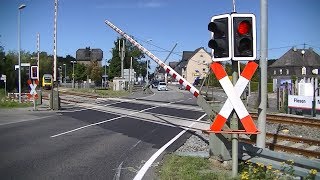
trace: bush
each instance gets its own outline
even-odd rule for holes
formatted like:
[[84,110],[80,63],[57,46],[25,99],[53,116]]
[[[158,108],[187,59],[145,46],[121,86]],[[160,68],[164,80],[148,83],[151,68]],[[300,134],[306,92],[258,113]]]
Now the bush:
[[[251,85],[251,91],[253,92],[257,92],[259,88],[259,82],[252,82],[250,83]],[[267,89],[268,93],[272,93],[273,91],[273,84],[271,83],[267,83]]]

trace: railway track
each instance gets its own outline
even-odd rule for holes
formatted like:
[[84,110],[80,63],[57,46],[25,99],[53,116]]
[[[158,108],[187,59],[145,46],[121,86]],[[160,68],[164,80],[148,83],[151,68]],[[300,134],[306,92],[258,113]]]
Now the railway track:
[[[297,137],[286,136],[277,134],[273,134],[267,133],[266,148],[267,146],[270,150],[277,151],[287,152],[290,153],[300,155],[311,158],[315,158],[319,159],[320,157],[320,141],[315,140],[305,139]],[[250,139],[246,138],[239,138],[239,141],[244,142],[251,144],[255,144],[255,142],[252,142]],[[273,142],[275,137],[279,138],[278,139],[277,142]],[[280,140],[280,139],[286,139],[281,141]]]
[[[318,119],[304,117],[292,116],[279,115],[267,114],[267,122],[276,123],[286,124],[290,125],[294,124],[295,125],[300,125],[304,126],[320,128],[320,120]],[[258,114],[256,113],[250,113],[254,120],[257,120],[258,118]]]

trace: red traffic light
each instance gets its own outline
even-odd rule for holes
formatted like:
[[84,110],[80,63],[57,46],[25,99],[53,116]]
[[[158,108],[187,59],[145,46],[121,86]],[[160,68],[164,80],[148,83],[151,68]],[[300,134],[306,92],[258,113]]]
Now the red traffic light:
[[239,23],[237,30],[240,35],[244,35],[250,32],[251,27],[251,23],[248,21],[243,21]]

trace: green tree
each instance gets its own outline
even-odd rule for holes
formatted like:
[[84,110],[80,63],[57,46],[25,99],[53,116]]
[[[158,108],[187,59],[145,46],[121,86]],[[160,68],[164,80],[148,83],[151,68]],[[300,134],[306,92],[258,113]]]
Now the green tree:
[[78,63],[75,65],[75,81],[83,81],[87,79],[87,77],[86,70],[87,68],[84,64]]
[[101,82],[102,77],[102,73],[101,68],[98,63],[97,61],[91,61],[88,67],[87,68],[87,73],[89,76],[89,78],[93,80],[94,82],[95,80],[96,85],[98,82],[98,85],[100,81]]
[[[129,69],[130,65],[131,57],[133,58],[133,68],[138,74],[143,71],[142,70],[142,69],[144,63],[144,70],[146,66],[146,63],[140,60],[145,57],[143,53],[136,47],[131,44],[130,42],[126,41],[125,42],[125,52],[124,65],[124,69]],[[113,47],[111,51],[112,53],[112,58],[108,61],[110,68],[109,78],[112,79],[115,77],[120,77],[121,75],[121,60],[119,54],[119,39],[121,42],[121,46],[124,39],[118,37],[116,41],[114,41],[114,49]]]

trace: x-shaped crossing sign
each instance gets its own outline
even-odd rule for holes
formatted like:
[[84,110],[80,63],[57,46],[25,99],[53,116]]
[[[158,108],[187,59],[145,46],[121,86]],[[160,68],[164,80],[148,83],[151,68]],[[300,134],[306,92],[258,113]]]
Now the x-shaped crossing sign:
[[252,118],[248,112],[240,98],[241,95],[248,83],[252,77],[258,66],[254,61],[249,61],[240,76],[234,87],[232,84],[225,70],[220,62],[215,62],[211,64],[211,69],[214,73],[219,81],[221,85],[228,97],[227,100],[218,114],[215,118],[210,128],[211,131],[216,132],[222,132],[223,125],[224,125],[232,112],[233,108],[238,116],[245,129],[245,134],[257,134],[258,130],[255,125]]
[[36,88],[38,84],[38,80],[35,80],[33,84],[30,79],[27,81],[27,82],[29,86],[31,89],[29,94],[27,94],[27,95],[29,99],[33,96],[36,100],[38,97],[38,95],[36,91]]

